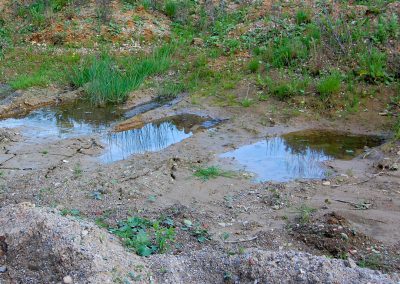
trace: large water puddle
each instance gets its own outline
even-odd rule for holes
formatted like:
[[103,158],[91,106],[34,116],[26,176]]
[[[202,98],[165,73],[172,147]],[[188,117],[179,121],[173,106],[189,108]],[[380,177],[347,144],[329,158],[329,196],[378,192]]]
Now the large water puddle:
[[131,155],[147,152],[158,151],[192,136],[195,131],[212,127],[221,121],[209,118],[191,114],[184,114],[170,117],[147,124],[140,128],[117,132],[109,132],[114,125],[125,118],[132,115],[132,110],[124,113],[120,110],[114,107],[110,106],[100,108],[94,107],[88,102],[82,101],[77,101],[76,103],[55,107],[43,108],[32,112],[26,117],[5,119],[0,121],[0,127],[15,128],[19,128],[21,133],[29,140],[36,143],[44,143],[52,140],[70,138],[95,134],[97,135],[105,146],[104,154],[99,157],[102,162],[108,163],[124,159]]
[[305,131],[293,132],[280,137],[276,137],[241,147],[235,150],[221,155],[222,158],[232,158],[242,166],[244,170],[255,173],[256,175],[255,181],[275,181],[282,182],[297,179],[319,179],[325,177],[327,173],[327,169],[323,162],[330,160],[337,159],[350,160],[363,152],[365,147],[374,147],[380,145],[383,141],[382,137],[375,136],[355,135],[347,133],[322,130],[307,130]]

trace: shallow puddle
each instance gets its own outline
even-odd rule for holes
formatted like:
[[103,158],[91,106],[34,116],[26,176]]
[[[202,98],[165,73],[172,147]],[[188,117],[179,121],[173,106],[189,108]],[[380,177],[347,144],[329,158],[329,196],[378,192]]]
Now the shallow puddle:
[[[116,108],[111,106],[101,108],[93,107],[90,102],[82,101],[78,101],[75,103],[62,106],[44,108],[34,111],[25,117],[5,119],[0,121],[0,127],[15,128],[20,128],[21,133],[29,140],[38,143],[43,143],[53,139],[62,139],[97,134],[105,147],[104,153],[99,157],[102,162],[108,163],[124,159],[131,155],[152,151],[158,151],[183,140],[193,135],[196,131],[213,127],[221,121],[217,119],[213,119],[192,114],[185,114],[173,116],[147,124],[140,128],[117,132],[110,132],[114,124],[124,119],[127,112],[124,113]],[[129,116],[133,114],[131,110]]]
[[365,146],[370,147],[374,147],[380,145],[383,141],[382,137],[374,136],[354,135],[346,133],[322,130],[307,130],[287,134],[280,137],[270,138],[264,141],[259,142],[241,147],[233,151],[221,155],[222,158],[234,158],[245,170],[256,174],[255,181],[288,181],[296,179],[318,179],[326,176],[327,170],[323,163],[325,161],[335,159],[340,159],[349,160],[362,153]]
[[123,115],[118,110],[111,106],[104,107],[100,108],[94,107],[89,102],[83,101],[76,101],[78,102],[56,107],[47,107],[32,111],[29,115],[22,117],[5,119],[0,121],[0,127],[15,128],[21,128],[22,133],[30,139],[37,138],[44,138],[48,139],[57,138],[67,138],[104,132],[109,128],[111,124],[120,119]]
[[193,135],[193,133],[180,128],[171,121],[167,121],[159,123],[151,123],[147,124],[141,128],[137,129],[128,130],[120,132],[110,133],[106,137],[102,139],[102,143],[106,145],[107,148],[105,152],[100,158],[103,162],[108,163],[125,159],[130,155],[161,150],[171,145],[179,142]]

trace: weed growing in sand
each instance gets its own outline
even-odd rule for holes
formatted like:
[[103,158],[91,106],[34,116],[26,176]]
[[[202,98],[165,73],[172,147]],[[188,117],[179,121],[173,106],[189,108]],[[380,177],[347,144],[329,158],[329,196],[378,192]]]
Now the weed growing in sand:
[[378,254],[373,254],[368,256],[367,256],[357,262],[357,265],[363,268],[369,268],[375,270],[385,268],[385,264],[383,263],[381,258],[383,258]]
[[218,167],[214,166],[212,166],[210,167],[204,168],[198,167],[195,171],[194,175],[204,181],[222,176],[223,177],[231,177],[234,175],[230,172],[226,171],[224,171]]
[[80,217],[81,215],[81,214],[80,210],[76,209],[62,209],[60,213],[63,216],[67,216],[67,215],[76,217]]
[[304,204],[303,203],[300,207],[296,208],[296,210],[295,212],[300,215],[299,216],[298,218],[300,223],[303,224],[309,223],[312,213],[316,212],[316,209],[308,206]]
[[175,240],[175,228],[167,222],[162,222],[158,220],[154,221],[148,219],[137,217],[130,217],[123,221],[119,222],[118,227],[109,229],[110,232],[122,238],[126,246],[134,250],[139,256],[148,256],[155,253],[163,253],[167,251]]
[[74,176],[77,178],[82,176],[83,171],[81,166],[82,165],[78,163],[78,164],[75,165],[73,171]]

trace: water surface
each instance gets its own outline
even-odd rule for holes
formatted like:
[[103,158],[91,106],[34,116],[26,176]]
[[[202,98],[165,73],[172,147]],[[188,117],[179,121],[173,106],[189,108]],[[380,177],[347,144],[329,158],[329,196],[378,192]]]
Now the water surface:
[[275,181],[282,182],[297,179],[319,179],[325,177],[327,173],[327,169],[323,162],[334,159],[341,159],[348,160],[353,158],[362,153],[365,147],[374,147],[380,145],[383,141],[382,137],[374,136],[356,135],[347,133],[322,130],[308,130],[304,131],[294,132],[278,137],[271,138],[253,144],[244,146],[230,152],[221,155],[222,158],[232,158],[240,164],[243,169],[256,174],[255,181]]
[[35,143],[44,143],[50,141],[48,140],[71,138],[95,134],[98,136],[105,147],[105,152],[98,158],[103,162],[108,163],[120,160],[125,159],[131,155],[162,150],[171,145],[179,142],[193,135],[194,132],[203,129],[211,128],[221,121],[217,119],[213,119],[192,114],[184,114],[167,117],[161,120],[146,124],[142,128],[128,130],[120,132],[110,132],[113,125],[129,116],[129,117],[143,111],[142,106],[137,110],[132,110],[124,112],[113,106],[96,107],[85,101],[79,100],[75,103],[54,107],[47,107],[32,111],[29,115],[22,117],[5,119],[0,121],[0,127],[19,128],[24,136],[29,140]]

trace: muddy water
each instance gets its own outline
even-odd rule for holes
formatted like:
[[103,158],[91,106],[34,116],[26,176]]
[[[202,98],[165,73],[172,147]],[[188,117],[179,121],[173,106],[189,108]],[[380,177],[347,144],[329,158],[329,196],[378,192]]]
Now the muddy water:
[[334,159],[340,159],[349,160],[362,153],[365,147],[374,147],[380,145],[383,141],[382,137],[372,136],[354,135],[346,133],[322,130],[307,130],[287,134],[280,137],[271,138],[251,145],[247,145],[233,151],[221,155],[222,158],[232,158],[242,166],[245,170],[256,174],[255,181],[289,181],[295,179],[318,179],[326,176],[327,170],[322,162]]
[[79,101],[75,103],[58,107],[44,108],[32,112],[26,117],[7,119],[0,121],[0,127],[15,128],[19,128],[22,134],[30,141],[34,143],[43,143],[53,140],[92,135],[98,136],[105,147],[105,152],[98,158],[103,162],[108,163],[124,159],[131,155],[142,153],[149,151],[158,151],[192,136],[195,131],[212,127],[221,121],[191,114],[184,114],[165,118],[165,119],[146,124],[142,128],[128,130],[115,133],[111,132],[112,126],[126,117],[131,116],[133,111],[124,112],[114,107],[110,106],[99,108],[93,107],[89,102]]

